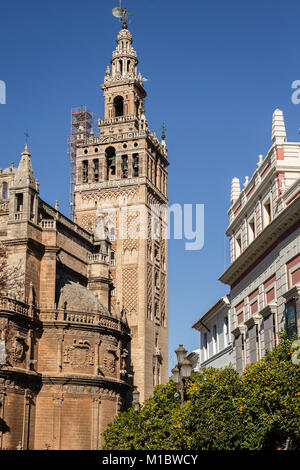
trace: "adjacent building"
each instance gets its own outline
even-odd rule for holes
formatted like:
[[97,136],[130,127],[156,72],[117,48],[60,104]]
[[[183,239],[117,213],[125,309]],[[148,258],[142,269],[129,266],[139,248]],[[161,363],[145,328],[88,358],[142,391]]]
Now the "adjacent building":
[[233,350],[231,330],[230,307],[230,302],[228,297],[224,296],[217,301],[193,326],[200,334],[200,348],[189,355],[189,359],[193,362],[193,370],[197,371],[202,367],[210,367],[221,368],[227,366],[232,362],[233,354]]
[[265,157],[260,155],[255,172],[249,179],[247,176],[242,188],[237,178],[232,179],[231,196],[231,206],[228,212],[229,218],[229,226],[226,233],[230,240],[231,264],[221,277],[221,281],[230,286],[231,326],[234,338],[233,361],[238,371],[242,372],[246,366],[260,359],[266,350],[270,350],[278,343],[278,332],[284,328],[291,334],[300,330],[300,143],[287,141],[283,112],[277,108],[273,114],[272,131],[272,145]]

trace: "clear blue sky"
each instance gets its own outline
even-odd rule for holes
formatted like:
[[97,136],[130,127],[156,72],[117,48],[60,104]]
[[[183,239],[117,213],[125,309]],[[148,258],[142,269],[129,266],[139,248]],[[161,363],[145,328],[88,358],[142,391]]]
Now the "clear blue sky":
[[[299,30],[300,7],[298,0],[253,0],[249,2],[238,0],[190,0],[185,2],[177,0],[126,0],[127,10],[136,13],[129,27],[134,37],[134,46],[138,53],[142,74],[150,80],[146,84],[148,95],[146,107],[147,117],[152,130],[159,132],[162,121],[167,123],[167,143],[169,150],[169,202],[205,204],[205,246],[200,252],[185,251],[183,241],[171,241],[169,245],[169,332],[170,356],[180,342],[189,350],[198,347],[200,337],[191,327],[194,321],[229,290],[217,280],[224,269],[224,233],[228,223],[227,214],[232,176],[239,176],[242,181],[255,170],[259,153],[265,153],[271,144],[271,119],[274,109],[279,106],[284,112],[289,140],[299,140],[300,107],[291,103],[291,83],[300,78],[299,57]],[[40,183],[41,197],[53,205],[58,198],[62,212],[68,214],[69,183],[69,162],[67,154],[67,136],[70,126],[70,107],[85,104],[98,116],[103,116],[102,84],[106,65],[110,59],[120,25],[111,15],[111,9],[117,4],[112,0],[54,0],[50,1],[30,0],[1,1],[0,20],[0,79],[7,83],[7,105],[0,105],[0,167],[7,167],[12,159],[17,162],[24,145],[24,132],[28,127],[34,172]],[[228,244],[226,240],[226,255],[228,264]]]

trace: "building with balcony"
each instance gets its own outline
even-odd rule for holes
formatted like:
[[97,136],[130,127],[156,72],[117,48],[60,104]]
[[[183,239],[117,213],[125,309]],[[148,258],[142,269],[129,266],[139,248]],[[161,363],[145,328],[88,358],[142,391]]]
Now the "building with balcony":
[[228,212],[229,218],[229,226],[226,233],[230,241],[231,264],[221,277],[221,281],[230,286],[231,318],[232,333],[234,337],[234,362],[239,373],[248,365],[262,358],[266,350],[270,350],[277,344],[279,331],[285,328],[290,335],[294,332],[300,331],[300,304],[299,300],[300,288],[300,142],[288,142],[282,110],[276,109],[273,114],[272,129],[272,145],[264,158],[260,154],[256,169],[251,178],[246,177],[241,189],[238,178],[232,179],[231,196],[231,206]]

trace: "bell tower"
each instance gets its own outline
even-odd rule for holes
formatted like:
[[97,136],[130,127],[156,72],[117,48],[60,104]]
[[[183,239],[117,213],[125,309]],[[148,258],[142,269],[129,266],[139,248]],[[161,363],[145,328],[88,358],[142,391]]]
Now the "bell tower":
[[[111,243],[111,260],[110,273],[113,287],[110,292],[110,304],[113,311],[122,311],[126,315],[132,336],[131,347],[132,371],[133,384],[138,388],[142,402],[150,396],[155,385],[167,382],[168,378],[168,302],[167,285],[168,263],[167,240],[163,235],[165,227],[160,208],[168,205],[167,193],[168,163],[164,131],[161,140],[149,128],[145,114],[144,102],[147,95],[141,73],[137,71],[138,61],[137,55],[132,45],[133,39],[123,18],[123,28],[117,36],[117,46],[106,69],[104,82],[101,86],[104,96],[104,117],[98,120],[99,134],[87,133],[86,138],[76,144],[75,153],[76,179],[75,186],[75,221],[88,231],[94,232],[98,207],[102,207]],[[153,207],[158,208],[154,218]]]

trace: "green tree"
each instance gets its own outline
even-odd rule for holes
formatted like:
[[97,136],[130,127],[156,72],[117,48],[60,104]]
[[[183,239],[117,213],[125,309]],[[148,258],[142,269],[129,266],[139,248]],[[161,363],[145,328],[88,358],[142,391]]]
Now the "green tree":
[[198,373],[193,374],[187,385],[185,403],[181,407],[174,397],[176,388],[172,380],[167,384],[156,388],[152,397],[146,401],[137,415],[132,409],[118,415],[113,422],[104,433],[105,449],[111,450],[126,449],[191,450],[234,450],[247,449],[251,450],[284,448],[288,442],[295,447],[300,446],[300,366],[291,361],[293,341],[283,335],[278,346],[260,361],[248,367],[241,376],[230,366],[223,369],[205,368]]

